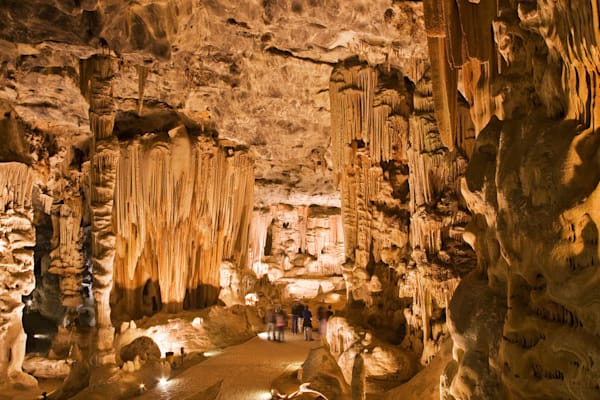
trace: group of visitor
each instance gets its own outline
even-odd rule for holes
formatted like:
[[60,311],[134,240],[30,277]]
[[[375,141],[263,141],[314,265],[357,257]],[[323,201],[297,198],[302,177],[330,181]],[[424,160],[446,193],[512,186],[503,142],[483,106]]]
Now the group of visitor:
[[284,332],[287,325],[287,314],[283,307],[278,306],[274,308],[268,308],[265,313],[265,318],[267,326],[267,330],[268,340],[283,342],[284,340]]
[[[292,321],[291,332],[295,335],[300,333],[301,326],[303,335],[305,341],[313,341],[312,333],[313,329],[312,322],[313,315],[308,305],[305,305],[298,301],[293,301],[291,308],[291,313]],[[267,327],[267,336],[269,340],[282,342],[284,339],[284,332],[287,327],[288,321],[288,317],[283,307],[277,305],[275,308],[268,307],[265,313],[265,320]],[[323,304],[318,307],[317,313],[319,334],[324,338],[326,335],[327,321],[333,314],[330,304],[326,310]]]

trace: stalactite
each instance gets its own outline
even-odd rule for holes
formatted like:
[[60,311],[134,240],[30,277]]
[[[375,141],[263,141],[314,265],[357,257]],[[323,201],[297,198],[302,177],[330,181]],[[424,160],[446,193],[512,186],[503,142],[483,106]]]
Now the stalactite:
[[[465,213],[459,211],[458,197],[459,181],[466,167],[466,161],[461,155],[469,143],[464,134],[450,136],[457,149],[451,152],[442,138],[434,112],[433,88],[430,79],[431,72],[426,70],[415,84],[412,96],[402,88],[401,80],[392,73],[369,67],[354,65],[334,70],[331,83],[332,137],[333,152],[342,190],[342,211],[347,261],[344,267],[344,276],[353,300],[362,300],[368,305],[374,301],[368,290],[370,280],[381,276],[370,277],[368,271],[375,271],[383,262],[403,273],[404,278],[397,285],[409,288],[400,296],[414,300],[411,310],[404,312],[410,331],[403,346],[420,356],[423,364],[429,363],[447,332],[441,310],[447,306],[447,297],[440,295],[455,287],[460,275],[452,263],[456,234],[469,221]],[[413,264],[418,267],[408,272],[405,263]],[[461,119],[461,128],[469,126],[468,121]],[[361,121],[347,121],[348,118],[361,118]],[[456,253],[462,257],[465,248]],[[417,283],[411,287],[410,278]],[[400,182],[409,182],[404,187]],[[358,127],[361,135],[357,136]]]
[[144,93],[146,81],[148,74],[148,67],[141,65],[136,65],[135,67],[138,75],[138,111],[137,109],[138,117],[142,115],[143,104],[144,98]]
[[[330,89],[332,116],[332,152],[334,156],[334,167],[341,178],[340,183],[342,194],[342,216],[344,223],[346,258],[364,268],[369,261],[374,235],[377,249],[385,249],[392,245],[385,237],[390,233],[378,232],[382,213],[377,208],[377,203],[397,204],[397,199],[388,198],[382,193],[392,193],[390,182],[385,179],[382,164],[395,160],[400,161],[405,159],[407,129],[406,120],[402,115],[403,109],[407,109],[407,96],[403,93],[400,85],[389,86],[390,79],[379,81],[380,70],[358,64],[333,70]],[[393,227],[395,217],[386,216]],[[380,255],[376,253],[375,258],[380,260]]]
[[31,200],[33,181],[33,175],[27,165],[14,162],[0,163],[0,280],[1,284],[0,289],[0,388],[4,385],[19,385],[23,387],[33,387],[37,384],[34,378],[22,372],[22,364],[25,356],[26,338],[22,323],[22,315],[23,309],[22,296],[29,295],[35,286],[33,250],[35,243],[35,235],[33,223],[33,212]]
[[[244,151],[226,143],[219,144],[209,138],[189,136],[184,126],[170,130],[169,135],[145,135],[121,146],[120,164],[115,193],[115,217],[117,236],[117,255],[115,261],[115,291],[113,299],[116,318],[134,317],[158,311],[157,307],[170,312],[182,310],[184,306],[195,308],[213,304],[217,299],[220,282],[220,268],[222,260],[229,260],[240,269],[247,264],[248,229],[253,201],[253,159]],[[158,288],[160,297],[153,300],[143,294],[148,282]]]
[[[293,206],[281,204],[254,211],[251,225],[250,238],[249,265],[259,277],[264,273],[263,268],[270,266],[281,268],[282,260],[289,260],[289,268],[297,267],[305,269],[303,275],[312,276],[327,276],[341,273],[340,267],[345,260],[344,247],[343,227],[340,209],[336,208],[313,206]],[[265,255],[264,251],[268,235],[271,242],[269,254]],[[295,271],[285,271],[284,276],[295,276]]]

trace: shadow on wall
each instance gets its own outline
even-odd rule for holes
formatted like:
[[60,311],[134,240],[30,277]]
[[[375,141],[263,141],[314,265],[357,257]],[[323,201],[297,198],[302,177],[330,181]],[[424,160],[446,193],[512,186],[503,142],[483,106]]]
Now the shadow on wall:
[[185,297],[182,303],[177,302],[163,303],[161,296],[160,286],[158,282],[153,280],[148,279],[144,285],[133,288],[124,288],[115,284],[111,297],[111,301],[112,317],[113,321],[125,321],[153,315],[159,312],[178,312],[185,309],[201,309],[216,304],[219,296],[220,288],[210,285],[201,285],[194,289],[187,289]]

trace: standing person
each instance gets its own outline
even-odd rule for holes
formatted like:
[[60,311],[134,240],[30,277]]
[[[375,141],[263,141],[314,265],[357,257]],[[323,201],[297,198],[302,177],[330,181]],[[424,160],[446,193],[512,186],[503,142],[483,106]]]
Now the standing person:
[[266,310],[265,315],[265,321],[267,325],[267,328],[268,340],[275,340],[275,314],[274,310],[270,307]]
[[326,311],[324,305],[320,305],[317,310],[318,324],[319,335],[324,336],[325,333],[327,320],[327,316]]
[[321,338],[324,343],[327,343],[327,327],[328,321],[334,314],[332,310],[332,306],[328,304],[328,309],[323,311],[324,316],[324,320],[320,320],[320,327],[319,325]]
[[287,326],[287,315],[283,307],[276,313],[276,323],[277,335],[275,340],[282,342],[283,342],[284,338],[284,333],[285,329]]
[[298,331],[298,318],[300,318],[300,308],[298,303],[294,302],[293,304],[292,302],[292,334],[294,335],[299,332]]
[[302,315],[303,319],[303,325],[304,339],[307,341],[312,341],[312,314],[310,311],[308,306],[306,306],[303,311]]

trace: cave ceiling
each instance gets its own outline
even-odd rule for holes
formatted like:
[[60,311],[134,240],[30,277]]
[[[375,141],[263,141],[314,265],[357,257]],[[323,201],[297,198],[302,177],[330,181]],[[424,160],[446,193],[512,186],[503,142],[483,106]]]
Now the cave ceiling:
[[[396,69],[411,80],[416,80],[421,69],[414,66],[426,60],[426,45],[421,2],[390,0],[251,0],[239,1],[217,0],[145,0],[133,1],[111,0],[3,0],[0,5],[0,77],[0,95],[28,129],[51,137],[57,148],[68,146],[86,150],[91,136],[87,104],[79,89],[79,61],[95,53],[108,52],[118,58],[118,69],[113,88],[117,109],[115,132],[120,139],[155,131],[167,130],[181,123],[198,130],[213,131],[221,138],[247,146],[256,159],[256,204],[281,203],[340,205],[330,154],[329,82],[332,69],[339,63],[352,59]],[[26,146],[11,152],[24,153]]]

